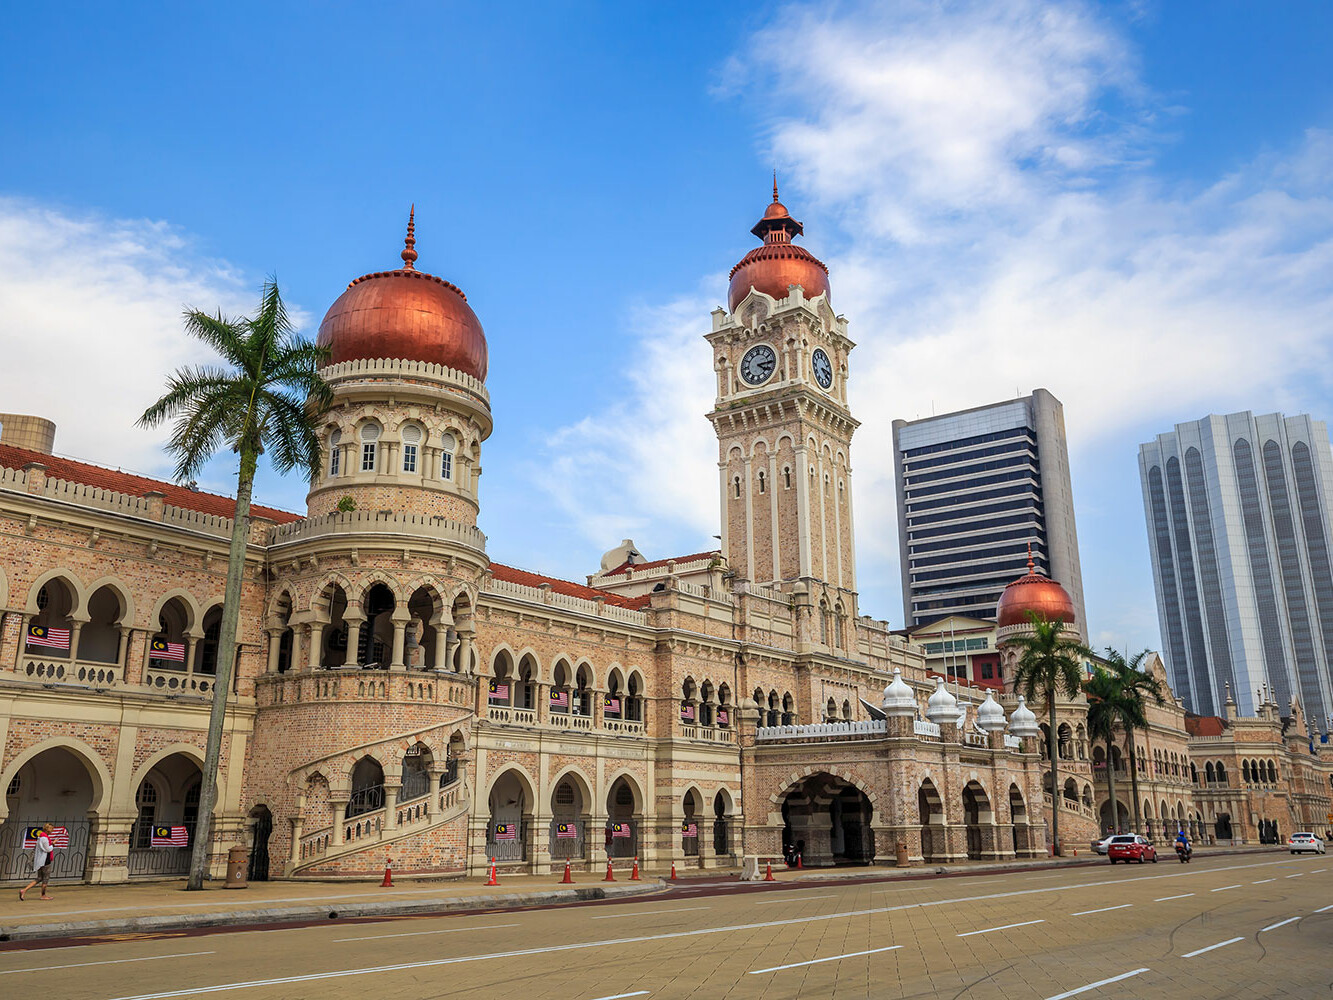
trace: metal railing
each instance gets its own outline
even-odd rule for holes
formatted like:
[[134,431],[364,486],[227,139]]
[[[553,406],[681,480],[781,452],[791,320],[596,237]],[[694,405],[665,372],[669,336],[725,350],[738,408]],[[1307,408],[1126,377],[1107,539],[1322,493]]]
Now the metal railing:
[[351,794],[344,814],[346,819],[350,819],[383,808],[385,803],[384,787],[382,783],[354,790]]
[[[557,860],[571,860],[584,858],[586,849],[585,834],[585,823],[581,820],[572,818],[555,818],[550,825],[549,848],[550,858]],[[559,827],[563,824],[572,829],[574,836],[559,836]]]
[[503,840],[497,841],[493,839],[496,824],[493,820],[489,826],[486,847],[486,853],[488,857],[493,858],[498,862],[518,862],[527,860],[527,837],[528,829],[527,820],[516,823],[518,828],[515,840]]
[[609,826],[606,833],[608,857],[615,859],[626,859],[638,856],[638,832],[637,825],[632,821],[616,821],[628,828],[629,836],[613,836]]
[[[25,817],[21,822],[12,817],[0,825],[0,880],[13,881],[32,879],[34,875],[32,864],[34,849],[23,847],[24,836],[29,825],[47,821],[48,816],[35,821]],[[82,880],[87,866],[90,844],[90,822],[86,817],[81,819],[50,819],[54,826],[67,828],[69,841],[68,848],[56,850],[52,861],[51,877],[53,881]]]

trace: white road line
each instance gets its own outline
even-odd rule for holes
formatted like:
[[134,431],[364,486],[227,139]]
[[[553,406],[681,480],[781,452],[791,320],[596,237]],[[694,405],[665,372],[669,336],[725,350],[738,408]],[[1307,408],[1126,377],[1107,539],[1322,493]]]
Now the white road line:
[[862,956],[900,949],[903,946],[890,946],[887,947],[823,958],[756,970],[752,970],[748,974],[754,975],[780,971],[793,968],[843,960],[847,958]]
[[1327,869],[1316,869],[1318,870],[1314,870],[1310,873],[1319,873],[1327,871]]
[[709,909],[709,906],[693,906],[668,909],[650,910],[646,911],[634,910],[626,912],[594,916],[590,919],[623,919],[630,916],[665,914]]
[[362,936],[339,939],[334,939],[334,943],[339,943],[390,938],[443,934],[489,929],[508,928],[519,926],[516,922],[497,925],[482,925],[422,931]]
[[1262,928],[1260,932],[1270,931],[1302,919],[1298,916],[1296,916],[1273,924]]
[[1285,877],[1289,879],[1292,878],[1301,877],[1305,873],[1298,873],[1286,876]]
[[1317,913],[1321,913],[1326,912],[1333,909],[1333,904],[1316,910],[1313,912]]
[[1244,937],[1237,937],[1185,954],[1183,958],[1191,958],[1244,940]]
[[1166,897],[1162,897],[1155,900],[1159,902],[1191,897],[1195,895],[1194,893],[1187,893],[1185,894],[1175,895]]
[[1259,880],[1251,883],[1256,885],[1259,884],[1263,884],[1272,882],[1276,880],[1275,878],[1268,878],[1270,879]]
[[649,991],[637,991],[633,992],[625,993],[599,998],[595,1000],[625,1000],[625,998],[635,997],[648,995]]
[[1037,924],[1044,923],[1044,919],[1040,919],[1030,921],[1006,925],[957,934],[961,938],[998,931]]
[[1063,1000],[1097,988],[1124,980],[1150,970],[1145,967],[1083,986],[1076,989],[1061,993],[1048,998],[1046,1000]]
[[1077,916],[1094,914],[1131,907],[1133,904],[1127,903],[1103,908],[1077,912],[1070,915]]
[[49,971],[62,970],[83,967],[122,964],[136,962],[200,956],[215,954],[214,950],[191,953],[183,953],[136,958],[90,962],[44,967],[17,969],[12,969],[0,971],[0,975],[16,974]]
[[1224,891],[1235,888],[1241,887],[1240,883],[1227,886],[1211,889],[1210,892]]
[[789,900],[797,902],[814,899],[835,898],[836,894],[828,894],[809,896],[803,896],[789,897],[784,893],[782,898],[776,898],[772,900],[756,901],[753,905],[770,905],[776,903],[783,903]]

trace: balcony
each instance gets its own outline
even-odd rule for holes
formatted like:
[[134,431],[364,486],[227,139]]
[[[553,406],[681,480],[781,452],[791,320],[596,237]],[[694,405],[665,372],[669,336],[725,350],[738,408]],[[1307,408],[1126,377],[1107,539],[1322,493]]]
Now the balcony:
[[871,739],[887,736],[887,723],[883,720],[824,723],[794,726],[759,727],[756,732],[756,741],[763,742],[798,740],[820,740]]
[[78,685],[93,688],[107,688],[119,686],[123,681],[123,666],[118,664],[88,661],[73,661],[65,659],[26,655],[21,659],[20,674],[30,680],[50,684]]

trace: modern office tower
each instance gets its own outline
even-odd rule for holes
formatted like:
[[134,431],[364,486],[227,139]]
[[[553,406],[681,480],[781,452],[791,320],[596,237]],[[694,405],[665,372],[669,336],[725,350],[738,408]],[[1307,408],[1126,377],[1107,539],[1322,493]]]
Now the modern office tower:
[[1030,396],[913,421],[894,421],[893,428],[905,623],[909,629],[953,614],[992,619],[1004,587],[1027,571],[1029,548],[1037,569],[1064,585],[1075,602],[1077,625],[1086,641],[1087,631],[1062,404],[1046,389],[1037,389]]
[[1140,448],[1140,470],[1162,636],[1174,685],[1188,707],[1200,714],[1220,713],[1228,684],[1242,714],[1253,714],[1264,684],[1284,711],[1295,695],[1320,732],[1329,732],[1333,655],[1333,573],[1330,569],[1330,491],[1333,487],[1333,461],[1326,424],[1306,416],[1255,415],[1247,411],[1180,424]]

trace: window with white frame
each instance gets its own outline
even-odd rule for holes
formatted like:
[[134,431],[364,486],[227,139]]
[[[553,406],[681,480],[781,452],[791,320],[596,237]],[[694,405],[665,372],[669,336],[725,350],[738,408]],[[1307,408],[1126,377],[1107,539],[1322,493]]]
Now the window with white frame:
[[410,424],[404,426],[401,431],[402,447],[402,471],[406,473],[415,473],[418,468],[418,451],[422,435],[421,428]]
[[452,434],[445,433],[442,438],[442,445],[440,473],[442,480],[453,480],[454,453],[456,446],[456,440]]
[[340,446],[341,434],[340,430],[334,429],[330,435],[329,440],[329,449],[330,453],[329,472],[330,477],[337,477],[340,473],[340,467],[341,451]]
[[784,466],[783,471],[784,485],[784,489],[790,489],[792,485],[791,469],[790,466]]
[[366,424],[361,429],[360,435],[361,439],[361,472],[375,472],[377,465],[377,443],[381,428],[376,424]]
[[762,470],[758,472],[758,492],[762,494],[766,493],[766,473]]

